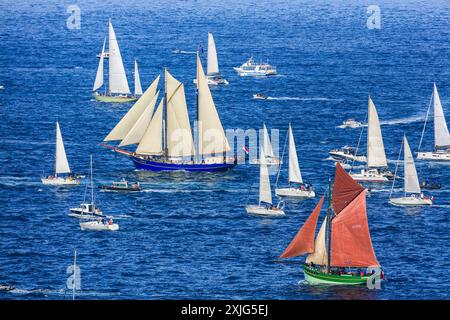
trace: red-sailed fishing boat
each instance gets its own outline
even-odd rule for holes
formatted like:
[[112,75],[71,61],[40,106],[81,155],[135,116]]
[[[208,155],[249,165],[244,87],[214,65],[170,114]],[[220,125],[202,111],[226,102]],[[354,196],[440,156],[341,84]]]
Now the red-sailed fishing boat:
[[314,240],[315,232],[319,216],[326,196],[323,195],[316,207],[305,223],[280,257],[287,258],[308,254],[303,269],[306,281],[313,284],[328,284],[351,285],[366,284],[368,279],[373,275],[367,272],[369,266],[380,271],[380,265],[375,255],[371,240],[366,213],[366,190],[349,176],[347,172],[337,162],[332,193],[330,182],[328,196],[328,210],[320,229]]

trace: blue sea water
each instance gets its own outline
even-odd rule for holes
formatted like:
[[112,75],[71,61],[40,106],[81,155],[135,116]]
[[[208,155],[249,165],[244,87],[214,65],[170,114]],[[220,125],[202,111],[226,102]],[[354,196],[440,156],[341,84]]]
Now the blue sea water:
[[[0,6],[0,84],[6,86],[0,93],[0,283],[15,286],[17,290],[0,293],[0,299],[68,299],[66,268],[72,263],[74,247],[78,252],[77,262],[81,269],[81,289],[76,296],[82,299],[449,299],[450,283],[442,278],[450,272],[449,251],[450,165],[417,161],[420,177],[439,176],[444,187],[435,194],[435,205],[428,208],[405,209],[387,204],[391,184],[377,186],[368,201],[368,216],[374,249],[387,277],[379,291],[365,288],[313,287],[304,284],[300,268],[303,257],[282,263],[277,259],[314,207],[318,199],[286,204],[286,218],[274,220],[260,219],[245,215],[244,204],[257,199],[258,167],[250,164],[239,165],[230,172],[210,174],[137,172],[128,159],[99,147],[100,142],[131,105],[100,104],[92,100],[91,91],[103,39],[107,31],[107,19],[112,18],[131,86],[133,58],[139,58],[142,84],[147,86],[164,67],[185,84],[188,104],[194,116],[195,92],[192,80],[195,76],[195,55],[171,53],[174,48],[194,52],[200,43],[206,48],[207,31],[214,32],[222,73],[231,84],[212,91],[224,128],[260,128],[263,122],[285,135],[289,121],[293,126],[303,176],[316,186],[318,195],[322,195],[333,172],[333,162],[327,159],[329,149],[357,143],[360,131],[337,128],[343,120],[352,117],[362,121],[366,114],[368,93],[378,107],[387,157],[393,161],[397,159],[402,137],[406,133],[413,150],[417,150],[434,80],[438,86],[445,112],[450,119],[450,3],[446,1],[243,1],[117,1],[75,1],[81,10],[81,29],[69,30],[66,26],[67,8],[74,1],[20,1],[2,0]],[[123,178],[141,181],[145,191],[137,194],[96,193],[96,200],[105,213],[114,215],[121,228],[118,232],[82,232],[76,220],[67,216],[68,208],[79,204],[83,200],[84,186],[66,190],[42,187],[39,178],[43,172],[50,173],[53,167],[55,123],[59,119],[71,168],[78,172],[88,172],[89,154],[94,156],[94,174],[97,183],[106,183]],[[231,68],[244,62],[250,55],[276,64],[280,76],[265,79],[239,78]],[[367,6],[375,3],[381,8],[381,29],[367,29]],[[257,91],[279,99],[258,102],[250,98]],[[423,148],[432,149],[432,125],[426,131]],[[280,181],[287,179],[285,166]],[[400,182],[394,190],[400,193]]]

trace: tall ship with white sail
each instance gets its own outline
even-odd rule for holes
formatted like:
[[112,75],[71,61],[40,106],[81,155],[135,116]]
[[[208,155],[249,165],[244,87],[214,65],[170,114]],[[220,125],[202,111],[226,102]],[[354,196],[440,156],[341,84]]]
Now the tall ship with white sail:
[[432,99],[433,101],[433,107],[434,113],[433,117],[434,127],[434,150],[426,152],[420,152],[420,148],[422,143],[426,127],[428,117],[431,106],[428,108],[427,115],[422,133],[422,135],[419,146],[419,151],[416,159],[423,160],[446,161],[450,161],[450,136],[443,109],[440,99],[436,84],[434,84],[433,95]]
[[[220,73],[219,69],[217,53],[215,42],[212,32],[208,32],[207,67],[206,79],[209,85],[217,86],[220,85],[228,85],[229,83]],[[193,82],[197,84],[197,79],[194,79]]]
[[[141,170],[162,171],[203,171],[210,172],[227,170],[237,165],[237,157],[226,155],[230,148],[227,138],[213,100],[199,56],[197,53],[197,120],[196,141],[194,141],[189,118],[183,83],[174,78],[165,68],[164,72],[165,78],[163,98],[157,103],[159,93],[157,91],[159,75],[135,104],[106,137],[103,141],[120,141],[118,148],[104,144],[102,145],[117,152],[128,156],[133,162],[136,168]],[[133,153],[120,147],[136,144],[137,148]],[[154,112],[155,105],[158,106]]]
[[[99,63],[92,91],[93,91],[95,99],[102,102],[116,102],[114,103],[136,101],[139,94],[137,91],[133,96],[130,91],[122,58],[118,43],[113,26],[109,18],[108,28],[109,30],[109,36],[108,40],[109,46],[109,51],[105,53],[106,37],[104,40],[102,50],[99,59]],[[104,85],[104,61],[107,57],[109,66],[108,75],[108,85]],[[137,63],[135,63],[135,82],[136,88],[140,87],[139,73],[137,71]]]

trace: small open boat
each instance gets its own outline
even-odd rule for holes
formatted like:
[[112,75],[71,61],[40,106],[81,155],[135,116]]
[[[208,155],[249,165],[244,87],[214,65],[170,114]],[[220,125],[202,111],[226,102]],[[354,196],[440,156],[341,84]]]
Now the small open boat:
[[142,190],[142,189],[139,183],[140,182],[133,182],[131,183],[127,181],[124,180],[119,182],[114,182],[113,181],[111,185],[99,185],[99,189],[106,191],[118,191],[137,192]]
[[15,287],[7,285],[0,285],[0,291],[11,291],[15,289]]
[[107,220],[104,218],[100,218],[94,221],[80,222],[80,226],[81,230],[103,231],[115,231],[119,230],[119,226],[118,224],[113,222],[112,217]]
[[269,97],[261,93],[255,93],[257,94],[253,94],[253,99],[258,100],[265,100]]
[[352,118],[345,120],[340,127],[343,128],[358,128],[363,126],[363,123],[359,122]]
[[424,189],[429,189],[433,190],[441,189],[442,185],[441,184],[438,180],[424,180],[426,181],[422,181],[422,182],[420,185],[421,188]]

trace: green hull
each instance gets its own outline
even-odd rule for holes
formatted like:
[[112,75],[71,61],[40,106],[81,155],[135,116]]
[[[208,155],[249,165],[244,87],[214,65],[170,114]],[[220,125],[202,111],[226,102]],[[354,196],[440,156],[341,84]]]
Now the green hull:
[[94,96],[96,100],[101,102],[116,103],[124,103],[136,101],[138,99],[137,97],[133,97],[127,96],[128,97],[120,96],[110,96],[106,95],[94,94]]
[[303,270],[306,281],[311,284],[317,284],[340,285],[367,285],[367,280],[370,276],[361,276],[345,274],[341,275],[335,274],[330,274],[324,273],[316,269],[306,266],[305,265]]

